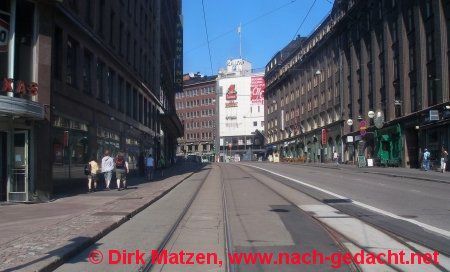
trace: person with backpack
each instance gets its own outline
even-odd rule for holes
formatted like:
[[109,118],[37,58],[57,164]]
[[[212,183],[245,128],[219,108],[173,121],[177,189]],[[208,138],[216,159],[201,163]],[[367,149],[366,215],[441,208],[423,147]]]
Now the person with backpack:
[[97,187],[97,183],[98,177],[97,175],[99,170],[99,166],[98,163],[97,163],[94,155],[92,155],[91,160],[85,166],[84,171],[88,178],[88,193],[95,191],[96,191]]
[[117,190],[120,191],[121,189],[121,182],[123,185],[123,189],[127,189],[126,180],[126,176],[129,172],[128,162],[127,162],[123,153],[119,152],[115,159],[115,167],[117,186]]
[[110,158],[110,154],[109,150],[105,150],[104,155],[104,156],[102,159],[101,166],[101,170],[104,176],[105,180],[105,188],[106,190],[110,190],[110,184],[112,177],[112,172],[114,168],[114,160],[111,156]]

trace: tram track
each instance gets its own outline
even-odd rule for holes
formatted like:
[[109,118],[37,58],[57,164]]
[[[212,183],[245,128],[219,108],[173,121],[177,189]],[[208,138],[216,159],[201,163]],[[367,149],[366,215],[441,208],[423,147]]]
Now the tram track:
[[[340,241],[344,240],[366,251],[367,251],[364,246],[357,243],[350,237],[338,232],[328,225],[319,220],[319,219],[308,213],[306,213],[311,219],[315,221],[322,226],[339,245],[346,251],[348,251],[347,247]],[[383,233],[400,244],[414,252],[423,252],[415,246],[411,245],[408,241],[406,237],[403,237],[389,231],[384,228],[370,222],[361,219],[364,223]],[[254,178],[258,182],[262,184],[270,190],[278,195],[287,201],[295,205],[291,200],[262,181],[249,171],[248,172],[249,166],[245,165],[235,165],[243,171]],[[289,183],[280,182],[279,180],[273,179],[275,181],[287,186],[293,190],[297,191],[325,204],[322,199],[317,197],[312,194],[303,191],[298,188],[289,185]],[[440,271],[449,271],[448,269],[439,264],[431,264]],[[354,261],[352,266],[350,266],[353,270],[351,271],[363,271]],[[391,264],[385,264],[395,271],[404,271],[395,266]],[[417,241],[411,241],[420,247],[428,248],[428,246]],[[441,252],[439,253],[447,257],[449,256]]]

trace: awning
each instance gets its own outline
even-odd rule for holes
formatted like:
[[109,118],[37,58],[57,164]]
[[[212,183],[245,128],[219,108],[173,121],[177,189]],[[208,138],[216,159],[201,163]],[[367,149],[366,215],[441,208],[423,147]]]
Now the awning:
[[12,97],[6,96],[0,96],[0,115],[2,115],[14,117],[14,116],[37,120],[44,120],[44,106],[36,102],[31,101],[21,98]]

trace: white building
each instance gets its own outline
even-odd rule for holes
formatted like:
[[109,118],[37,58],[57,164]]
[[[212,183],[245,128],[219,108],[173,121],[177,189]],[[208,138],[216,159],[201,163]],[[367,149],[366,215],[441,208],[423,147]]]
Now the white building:
[[264,94],[265,86],[263,74],[252,74],[252,67],[250,62],[242,59],[227,60],[227,67],[219,72],[217,81],[218,99],[218,129],[219,141],[215,144],[220,146],[220,154],[221,160],[227,160],[231,157],[233,159],[247,160],[254,159],[264,154],[262,132],[264,129]]

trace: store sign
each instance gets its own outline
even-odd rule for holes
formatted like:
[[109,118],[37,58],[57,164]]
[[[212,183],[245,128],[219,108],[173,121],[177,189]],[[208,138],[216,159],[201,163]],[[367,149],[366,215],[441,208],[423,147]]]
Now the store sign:
[[326,129],[322,129],[321,138],[322,145],[326,145],[327,143],[327,131]]
[[429,120],[432,121],[439,121],[439,111],[437,110],[430,110],[429,113]]
[[252,77],[251,80],[251,103],[254,104],[264,104],[264,95],[266,86],[265,85],[264,77],[260,76],[258,77]]
[[360,135],[362,136],[366,135],[367,131],[366,132],[367,128],[367,122],[365,120],[361,120],[359,125]]
[[226,95],[226,100],[236,100],[237,98],[237,92],[235,88],[235,84],[231,84],[228,89]]
[[9,29],[9,23],[4,20],[0,18],[0,52],[7,52],[8,50]]
[[231,102],[226,102],[225,104],[225,108],[229,108],[238,107],[238,106],[237,102],[233,101],[229,101]]
[[236,120],[237,118],[237,116],[226,116],[226,120]]
[[353,141],[353,136],[347,136],[347,143],[352,143]]

